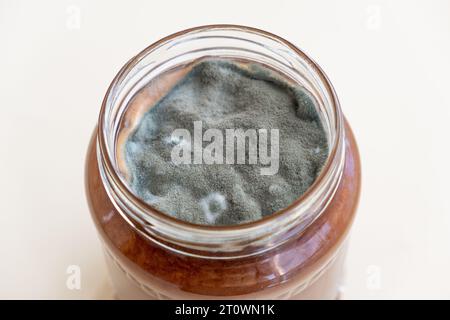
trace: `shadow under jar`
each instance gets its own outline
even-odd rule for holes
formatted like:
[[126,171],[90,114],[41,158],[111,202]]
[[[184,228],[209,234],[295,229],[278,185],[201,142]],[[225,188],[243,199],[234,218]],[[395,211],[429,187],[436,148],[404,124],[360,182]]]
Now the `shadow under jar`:
[[[330,82],[319,66],[304,53],[284,39],[269,33],[248,27],[228,25],[212,25],[185,30],[158,41],[130,60],[121,70],[112,82],[104,99],[97,128],[89,146],[86,168],[86,193],[93,219],[105,249],[108,266],[117,297],[123,299],[215,299],[333,299],[338,297],[347,237],[354,218],[360,191],[360,164],[358,151],[352,132],[341,111],[338,100]],[[131,192],[119,169],[117,154],[118,137],[127,108],[135,95],[158,76],[204,57],[220,57],[261,63],[275,70],[308,90],[315,98],[318,110],[329,144],[329,155],[321,172],[311,187],[288,207],[256,221],[232,226],[218,226],[196,225],[173,218],[148,205]]]

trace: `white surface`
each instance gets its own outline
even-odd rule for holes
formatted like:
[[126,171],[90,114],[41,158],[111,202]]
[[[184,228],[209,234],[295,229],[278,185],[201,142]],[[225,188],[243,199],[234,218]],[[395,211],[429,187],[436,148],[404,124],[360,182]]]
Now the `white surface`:
[[[449,149],[450,125],[450,2],[446,1],[292,1],[158,1],[124,2],[120,5],[110,1],[0,1],[0,130],[3,146],[0,150],[1,171],[0,188],[0,298],[108,298],[107,277],[99,242],[89,216],[84,194],[83,176],[85,152],[90,135],[95,125],[102,98],[112,78],[127,60],[146,46],[165,35],[192,26],[214,23],[231,23],[255,26],[283,36],[309,53],[326,71],[336,88],[344,111],[354,130],[360,146],[363,168],[363,188],[358,217],[354,226],[347,264],[347,282],[344,298],[450,298],[450,153]],[[81,290],[68,290],[66,268],[75,264],[81,268]]]

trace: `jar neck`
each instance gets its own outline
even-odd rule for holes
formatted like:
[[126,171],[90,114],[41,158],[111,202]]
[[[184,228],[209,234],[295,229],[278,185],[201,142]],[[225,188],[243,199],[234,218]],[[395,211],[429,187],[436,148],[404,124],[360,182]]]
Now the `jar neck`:
[[[246,27],[230,25],[212,25],[185,30],[165,38],[151,45],[129,61],[120,71],[111,84],[104,99],[99,119],[97,149],[98,164],[102,181],[112,203],[125,220],[142,236],[172,251],[185,255],[218,259],[230,259],[258,254],[270,250],[294,237],[298,236],[320,216],[331,200],[339,184],[342,175],[345,159],[343,118],[335,92],[327,77],[316,63],[300,50],[282,38],[260,30]],[[260,220],[233,226],[212,226],[196,225],[173,218],[159,211],[134,195],[119,172],[116,156],[116,147],[120,121],[130,101],[140,89],[163,72],[205,56],[212,57],[216,56],[248,60],[265,64],[285,75],[302,86],[312,94],[317,102],[318,112],[327,136],[330,152],[324,167],[312,186],[289,206]]]

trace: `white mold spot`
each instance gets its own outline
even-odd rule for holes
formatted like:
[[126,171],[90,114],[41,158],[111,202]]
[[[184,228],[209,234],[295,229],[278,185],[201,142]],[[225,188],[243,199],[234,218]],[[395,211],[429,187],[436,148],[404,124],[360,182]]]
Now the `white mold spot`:
[[221,194],[217,192],[214,192],[209,194],[204,198],[200,200],[200,205],[205,215],[206,219],[208,223],[214,223],[219,216],[227,209],[227,205],[226,198]]

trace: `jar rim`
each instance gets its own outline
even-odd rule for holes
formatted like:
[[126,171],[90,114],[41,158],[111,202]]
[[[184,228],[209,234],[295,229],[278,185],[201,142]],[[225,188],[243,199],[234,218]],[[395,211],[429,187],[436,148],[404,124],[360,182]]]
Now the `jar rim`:
[[[332,84],[320,66],[303,51],[285,39],[272,33],[252,27],[230,24],[215,24],[195,27],[176,32],[153,43],[127,62],[120,70],[111,83],[103,100],[98,123],[97,146],[97,156],[101,175],[104,183],[109,185],[105,188],[114,205],[125,219],[141,234],[148,237],[148,227],[160,236],[164,236],[164,230],[168,228],[174,228],[178,231],[189,232],[202,235],[201,239],[205,239],[205,237],[229,239],[231,241],[241,241],[240,235],[244,236],[260,228],[276,223],[283,225],[294,219],[287,219],[300,210],[303,204],[310,202],[312,198],[317,197],[318,191],[324,188],[325,182],[330,179],[331,168],[335,167],[333,176],[335,189],[336,189],[342,175],[344,158],[344,122],[338,99]],[[124,182],[114,164],[115,151],[109,148],[105,127],[106,126],[105,117],[109,103],[109,99],[116,86],[124,76],[154,49],[168,42],[185,35],[209,30],[236,31],[258,35],[275,41],[285,46],[305,62],[319,78],[330,98],[331,108],[335,115],[333,125],[336,131],[335,140],[329,151],[328,157],[319,174],[309,188],[286,207],[255,221],[247,222],[241,224],[222,226],[196,224],[174,218],[145,202],[134,194]],[[125,197],[128,209],[141,211],[155,219],[149,224],[156,224],[165,225],[165,228],[158,228],[153,225],[142,226],[136,219],[125,212],[120,197]],[[168,242],[177,245],[186,244],[186,240],[178,243],[173,239],[164,239],[159,243],[166,247]],[[189,243],[188,247],[195,250],[193,243]],[[209,246],[204,246],[200,247],[207,250]],[[319,216],[321,212],[317,212],[315,219]],[[301,214],[297,214],[296,219],[300,218]],[[172,236],[177,233],[169,232]],[[286,223],[280,224],[281,220]],[[333,196],[335,191],[331,190]]]

